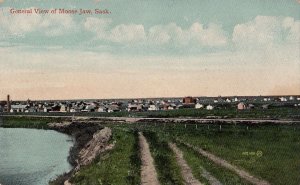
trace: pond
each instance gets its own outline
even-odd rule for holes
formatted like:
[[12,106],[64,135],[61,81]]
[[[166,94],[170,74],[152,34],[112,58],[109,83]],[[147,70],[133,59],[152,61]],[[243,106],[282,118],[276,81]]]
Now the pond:
[[49,180],[53,179],[59,175],[71,170],[72,166],[68,162],[67,158],[69,154],[69,150],[74,144],[72,139],[70,136],[50,130],[25,129],[19,128],[0,128],[0,185],[48,185]]

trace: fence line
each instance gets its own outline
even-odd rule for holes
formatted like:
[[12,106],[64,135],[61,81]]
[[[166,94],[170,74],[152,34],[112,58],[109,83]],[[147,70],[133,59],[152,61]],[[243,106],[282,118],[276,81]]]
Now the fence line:
[[[166,131],[167,130],[174,130],[174,129],[178,130],[178,129],[183,131],[186,130],[195,130],[202,131],[206,130],[217,131],[221,132],[230,130],[231,131],[238,131],[236,132],[243,131],[250,132],[252,131],[263,132],[268,130],[268,126],[272,127],[273,129],[277,127],[278,132],[286,130],[299,131],[300,129],[300,124],[281,125],[277,124],[271,125],[255,125],[243,124],[245,125],[239,124],[240,125],[232,124],[216,124],[212,123],[208,124],[208,123],[203,124],[195,123],[173,123],[169,124],[164,122],[162,123],[156,122],[154,123],[144,123],[140,124],[139,123],[140,127],[147,128],[160,128]],[[258,129],[260,128],[264,128],[262,130]]]

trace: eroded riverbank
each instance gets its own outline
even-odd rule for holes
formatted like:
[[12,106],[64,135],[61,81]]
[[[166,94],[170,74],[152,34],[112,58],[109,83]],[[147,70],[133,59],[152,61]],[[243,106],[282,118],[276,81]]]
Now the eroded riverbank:
[[51,184],[59,185],[62,184],[70,184],[69,180],[75,173],[79,171],[82,166],[86,166],[93,162],[98,155],[102,152],[112,149],[114,145],[113,143],[109,143],[112,133],[110,128],[104,127],[98,123],[74,122],[64,122],[60,123],[49,123],[48,125],[49,129],[52,129],[70,135],[75,139],[75,145],[71,148],[70,153],[68,159],[73,168],[71,171],[58,177],[58,178],[50,183]]

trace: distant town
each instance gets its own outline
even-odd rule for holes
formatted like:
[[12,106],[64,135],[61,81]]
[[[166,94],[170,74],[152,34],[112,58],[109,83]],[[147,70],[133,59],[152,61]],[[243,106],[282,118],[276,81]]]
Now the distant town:
[[14,113],[57,112],[68,112],[72,113],[81,112],[99,112],[103,113],[108,112],[117,112],[121,111],[136,112],[153,111],[191,108],[198,109],[207,109],[207,110],[231,108],[235,107],[237,110],[256,109],[268,109],[273,106],[282,107],[300,108],[300,95],[278,96],[249,96],[207,97],[192,97],[190,96],[186,97],[168,98],[122,99],[105,99],[83,100],[42,100],[36,101],[28,99],[27,101],[13,101],[9,95],[7,95],[7,101],[0,101],[0,113]]

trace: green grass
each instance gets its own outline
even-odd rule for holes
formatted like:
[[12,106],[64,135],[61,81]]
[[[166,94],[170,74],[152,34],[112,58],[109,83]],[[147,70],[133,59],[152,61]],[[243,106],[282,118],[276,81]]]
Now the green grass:
[[228,118],[238,118],[271,119],[300,119],[300,108],[278,107],[272,108],[264,110],[262,109],[255,109],[239,111],[234,107],[235,108],[230,108],[224,109],[226,108],[210,110],[202,109],[183,109],[163,111],[150,111],[146,112],[136,113],[137,116],[152,117],[188,117],[194,117],[205,118],[211,116],[215,117]]
[[[228,161],[233,164],[242,168],[254,175],[262,178],[275,185],[299,185],[300,181],[300,125],[222,125],[221,131],[218,125],[198,124],[197,129],[195,124],[187,124],[186,129],[184,124],[165,124],[157,123],[157,127],[152,123],[138,123],[136,124],[117,124],[113,132],[114,138],[117,141],[115,149],[97,159],[92,165],[84,168],[77,174],[73,180],[79,184],[139,184],[140,180],[139,173],[140,167],[139,150],[136,132],[132,131],[133,127],[143,131],[150,145],[150,148],[155,161],[159,178],[162,184],[181,184],[182,180],[179,168],[176,163],[175,156],[168,147],[167,142],[178,138],[195,146],[200,147]],[[47,122],[60,121],[55,118],[3,117],[4,121],[3,127],[15,127],[46,128]],[[227,172],[200,158],[196,156],[190,151],[183,148],[187,161],[198,174],[195,164],[200,164],[220,178],[219,180],[226,183],[228,178]],[[283,111],[280,115],[294,114]],[[256,155],[259,152],[263,152],[261,156]],[[237,180],[232,184],[239,184]],[[251,114],[245,112],[240,114]],[[189,109],[193,111],[196,109]]]
[[102,155],[96,160],[92,164],[82,168],[71,180],[71,182],[76,184],[83,185],[121,185],[140,185],[140,161],[138,145],[138,137],[137,132],[131,131],[126,132],[121,130],[113,129],[113,139],[117,141],[114,149]]
[[[279,185],[299,185],[300,179],[300,160],[299,156],[300,150],[300,126],[296,125],[248,125],[248,131],[246,125],[223,125],[221,132],[219,129],[219,125],[210,125],[209,130],[207,125],[198,125],[198,129],[196,129],[195,125],[189,124],[186,129],[183,125],[178,124],[174,126],[173,125],[168,125],[164,128],[163,126],[158,124],[156,128],[153,126],[146,126],[145,129],[150,129],[153,131],[159,132],[165,137],[171,139],[177,138],[191,144],[202,148],[232,163],[245,169],[255,176],[260,177],[268,181],[272,184]],[[261,151],[262,153],[262,157],[256,154]]]
[[40,117],[3,117],[3,124],[1,125],[0,126],[6,128],[31,128],[46,129],[48,128],[47,124],[51,122],[59,122],[63,120],[63,118],[58,118]]
[[79,116],[102,117],[149,117],[147,118],[156,117],[166,118],[183,117],[190,117],[203,118],[210,117],[233,118],[237,118],[260,119],[291,119],[300,120],[300,109],[296,107],[284,107],[272,106],[268,109],[264,109],[258,108],[262,105],[258,105],[255,109],[238,111],[235,104],[228,107],[223,106],[222,104],[220,108],[215,108],[214,110],[198,109],[189,108],[172,110],[151,111],[141,112],[128,112],[124,110],[119,112],[106,113],[96,112],[83,112],[69,113],[71,112],[63,113],[59,112],[45,113],[0,113],[3,115],[9,114],[10,115],[22,115],[51,116]]
[[249,185],[251,184],[242,179],[237,175],[233,172],[221,167],[213,162],[202,156],[197,152],[187,147],[182,144],[178,144],[178,146],[182,151],[184,155],[184,157],[188,164],[191,168],[193,172],[193,175],[198,179],[204,184],[209,184],[207,179],[202,176],[203,171],[202,168],[203,168],[213,175],[216,178],[223,184],[226,185],[233,185],[231,184],[238,185]]
[[154,159],[159,181],[163,185],[183,185],[183,179],[181,176],[180,169],[176,161],[175,155],[169,147],[166,141],[160,140],[154,132],[144,132],[144,136],[146,137],[149,144],[151,153]]

